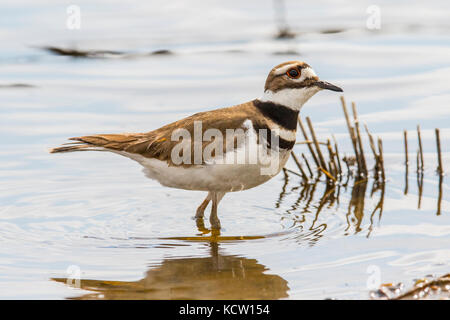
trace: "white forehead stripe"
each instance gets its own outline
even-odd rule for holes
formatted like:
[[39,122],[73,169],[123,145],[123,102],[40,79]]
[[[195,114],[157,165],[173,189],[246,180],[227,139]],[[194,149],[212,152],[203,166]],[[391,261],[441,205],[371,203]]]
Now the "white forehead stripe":
[[[309,67],[307,67],[301,69],[301,75],[299,79],[293,79],[295,80],[302,81],[306,79],[313,78],[317,76],[313,69]],[[284,74],[290,69],[293,67],[295,67],[299,64],[290,64],[277,69],[274,73],[275,75],[279,75]]]
[[289,64],[281,67],[277,69],[275,69],[274,74],[277,75],[283,74],[287,72],[287,71],[293,67],[297,67],[298,65],[298,63],[291,63],[293,64]]

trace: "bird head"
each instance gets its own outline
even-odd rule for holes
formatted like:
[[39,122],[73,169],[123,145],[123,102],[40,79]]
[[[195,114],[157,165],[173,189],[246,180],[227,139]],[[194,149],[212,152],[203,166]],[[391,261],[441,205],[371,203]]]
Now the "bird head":
[[320,80],[312,68],[306,63],[299,61],[290,61],[278,65],[271,70],[266,80],[264,91],[263,101],[269,101],[286,106],[293,109],[300,110],[303,104],[311,98],[315,94],[323,89],[340,92],[344,92],[341,88],[325,81]]

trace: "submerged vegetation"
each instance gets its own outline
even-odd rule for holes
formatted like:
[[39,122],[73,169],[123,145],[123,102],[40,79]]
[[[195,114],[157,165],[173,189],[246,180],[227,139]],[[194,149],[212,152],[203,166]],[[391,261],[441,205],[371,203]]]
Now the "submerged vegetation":
[[[284,168],[285,182],[288,172],[301,177],[304,189],[321,181],[322,173],[325,177],[327,191],[322,200],[326,202],[339,196],[339,190],[341,186],[346,188],[352,181],[355,191],[352,195],[352,203],[364,201],[366,187],[369,180],[373,181],[372,185],[371,196],[377,191],[381,191],[380,200],[376,208],[382,215],[385,185],[387,180],[383,152],[383,143],[380,137],[374,138],[365,123],[364,127],[372,154],[374,165],[372,169],[368,169],[358,115],[355,102],[352,102],[352,109],[353,121],[351,120],[344,97],[341,95],[341,102],[353,151],[353,156],[340,155],[337,139],[332,135],[333,145],[328,138],[326,143],[317,139],[311,119],[306,117],[309,134],[306,129],[300,117],[298,121],[304,140],[296,144],[305,144],[313,161],[308,161],[308,157],[303,153],[299,156],[292,152],[292,157],[299,171],[299,172]],[[424,168],[424,160],[420,126],[417,126],[418,147],[416,159],[417,186],[419,191],[418,204],[420,210],[423,190]],[[444,174],[440,141],[440,130],[436,127],[435,132],[436,137],[437,163],[436,171],[439,176],[439,183],[437,211],[436,215],[440,215],[442,196],[442,186]],[[408,133],[405,129],[404,133],[405,171],[405,184],[404,195],[408,193],[409,158],[408,153]],[[363,203],[356,208],[363,210]],[[326,147],[326,153],[321,149]],[[344,170],[342,163],[347,166]]]
[[420,279],[416,279],[413,286],[410,289],[406,290],[404,284],[400,282],[396,284],[388,283],[381,285],[379,289],[370,292],[370,296],[372,299],[405,300],[432,299],[450,299],[450,273],[439,277],[435,277],[430,275]]
[[[374,138],[364,123],[364,128],[367,135],[374,163],[373,169],[369,170],[367,164],[355,102],[352,103],[353,123],[349,115],[344,97],[341,97],[342,108],[344,113],[353,151],[353,156],[340,155],[338,144],[333,135],[333,145],[328,138],[326,142],[317,139],[311,119],[306,117],[308,133],[300,117],[299,125],[305,140],[297,144],[307,145],[311,162],[303,152],[299,156],[293,152],[292,157],[299,171],[298,172],[284,168],[284,184],[277,204],[278,208],[284,196],[289,182],[289,174],[293,174],[303,178],[299,189],[299,197],[295,205],[305,202],[305,208],[302,212],[307,212],[313,199],[317,184],[325,183],[325,189],[316,208],[315,218],[309,230],[316,230],[319,236],[327,228],[326,224],[314,226],[323,207],[328,204],[328,208],[338,204],[342,187],[345,191],[351,185],[351,194],[346,215],[347,223],[345,234],[353,227],[355,234],[363,230],[361,226],[365,211],[366,192],[369,181],[371,181],[370,199],[379,191],[378,201],[370,213],[370,223],[365,237],[369,237],[374,227],[375,215],[378,211],[378,223],[382,217],[385,193],[385,186],[387,182],[385,165],[383,157],[383,145],[381,137]],[[369,295],[371,299],[391,299],[395,300],[412,299],[450,299],[450,273],[440,277],[427,276],[421,279],[416,280],[412,288],[406,290],[403,283],[392,284],[390,283],[382,284],[379,289],[371,291]],[[424,165],[423,146],[419,124],[417,130],[418,148],[416,154],[416,172],[418,191],[418,209],[420,209],[422,200],[424,175]],[[436,173],[439,177],[436,216],[441,214],[442,189],[444,174],[440,138],[440,130],[436,127],[435,132],[436,141],[437,161]],[[404,196],[408,194],[409,159],[408,152],[408,131],[404,130],[405,178]],[[347,166],[344,170],[342,162]],[[321,179],[324,174],[325,180]]]

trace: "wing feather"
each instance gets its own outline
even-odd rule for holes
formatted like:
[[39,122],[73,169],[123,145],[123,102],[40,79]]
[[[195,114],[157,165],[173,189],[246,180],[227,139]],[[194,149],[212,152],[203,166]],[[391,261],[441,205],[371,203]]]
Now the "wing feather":
[[[197,120],[201,123],[202,131],[202,136],[207,129],[215,128],[219,130],[225,138],[226,129],[233,129],[241,127],[244,121],[248,119],[253,115],[259,115],[252,101],[246,103],[227,108],[218,109],[211,111],[197,113],[191,116],[164,126],[156,130],[144,133],[104,134],[75,137],[68,139],[76,142],[50,150],[51,153],[78,151],[98,150],[111,151],[122,151],[137,154],[149,158],[154,158],[165,161],[172,165],[171,156],[172,149],[180,142],[172,139],[172,133],[180,127],[188,131],[191,137],[194,137],[194,124]],[[204,140],[203,144],[208,144],[212,142]],[[190,139],[193,148],[194,139]],[[224,150],[226,150],[225,140],[224,142]]]

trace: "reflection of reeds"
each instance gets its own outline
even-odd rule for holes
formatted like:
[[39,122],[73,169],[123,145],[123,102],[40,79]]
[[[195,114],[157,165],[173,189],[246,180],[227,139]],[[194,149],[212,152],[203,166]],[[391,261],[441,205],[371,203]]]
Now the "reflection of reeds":
[[[355,234],[361,231],[361,225],[364,214],[364,209],[365,197],[367,185],[367,179],[362,179],[360,180],[355,180],[352,190],[351,197],[346,217],[348,226],[345,230],[346,233],[350,228],[353,224],[355,227]],[[353,216],[351,215],[353,208]]]
[[[319,195],[316,191],[321,182],[319,178],[306,183],[302,183],[292,188],[289,193],[296,191],[298,197],[293,205],[286,211],[294,222],[292,227],[302,229],[309,235],[308,240],[310,245],[314,245],[323,234],[327,227],[326,223],[318,223],[320,215],[324,208],[328,208],[339,207],[339,198],[342,196],[341,191],[341,185],[337,184],[324,184],[323,192]],[[368,179],[354,179],[350,194],[346,216],[347,222],[347,226],[344,230],[345,234],[362,232],[363,228],[362,225],[365,212],[365,204],[367,191]],[[371,199],[379,190],[379,197],[376,206],[373,208],[369,217],[370,223],[368,229],[367,236],[368,238],[373,230],[375,214],[378,212],[378,222],[382,217],[385,189],[385,184],[374,180],[372,186]],[[281,204],[284,200],[290,182],[289,178],[289,174],[295,172],[288,170],[284,170],[284,182],[276,207],[280,208]],[[306,216],[312,214],[309,226],[306,225],[307,221]],[[295,174],[300,177],[301,175]]]
[[[418,191],[418,209],[422,208],[421,207],[422,197],[423,193],[424,169],[424,165],[423,146],[422,142],[420,126],[418,124],[417,129],[418,145],[418,149],[416,155],[416,172]],[[436,141],[437,157],[438,164],[436,170],[439,176],[438,202],[437,205],[437,215],[440,215],[441,208],[442,194],[442,185],[444,172],[442,162],[442,157],[440,139],[440,131],[437,127],[435,130]],[[405,159],[405,185],[404,194],[406,195],[408,192],[408,178],[409,168],[408,149],[408,145],[407,132],[408,131],[404,130],[404,137]]]
[[[338,144],[333,134],[331,139],[319,141],[311,119],[306,116],[306,127],[299,116],[298,123],[304,139],[297,145],[306,145],[309,151],[309,156],[314,162],[309,162],[305,154],[301,152],[301,159],[292,151],[292,157],[298,168],[299,173],[288,169],[284,170],[285,175],[292,173],[302,178],[302,185],[301,198],[297,200],[295,208],[303,198],[307,199],[305,213],[308,209],[313,197],[316,184],[321,181],[322,174],[324,174],[326,182],[327,197],[319,202],[317,215],[326,202],[331,206],[335,203],[339,203],[339,194],[341,186],[345,188],[353,183],[351,200],[349,205],[347,217],[353,214],[356,232],[360,231],[360,225],[363,214],[366,186],[369,180],[373,180],[372,188],[370,194],[371,198],[378,191],[380,191],[380,198],[370,217],[369,236],[373,228],[373,218],[376,212],[379,212],[379,221],[383,212],[386,176],[383,143],[380,137],[374,137],[365,123],[364,130],[367,136],[374,163],[373,168],[370,175],[367,165],[360,125],[355,103],[352,103],[352,117],[349,115],[344,97],[341,95],[341,103],[353,151],[353,155],[342,156],[339,151]],[[420,210],[422,199],[424,175],[424,162],[423,147],[420,126],[417,126],[418,148],[416,157],[418,194],[418,207]],[[437,214],[440,215],[442,196],[442,182],[444,173],[440,140],[439,129],[435,129],[438,165],[436,170],[439,175],[439,189]],[[405,183],[404,194],[408,194],[409,155],[408,140],[408,133],[405,129],[403,133],[405,158]],[[348,220],[348,228],[350,228],[352,220]],[[341,159],[345,163],[346,171],[342,163]],[[314,184],[313,188],[309,189],[310,184]],[[306,192],[302,189],[308,188]],[[278,206],[281,201],[281,197]]]
[[443,175],[440,175],[439,178],[438,198],[437,205],[437,210],[436,215],[440,215],[441,214],[441,210],[442,194],[442,193]]
[[421,134],[420,127],[418,124],[417,128],[418,146],[418,148],[416,156],[416,171],[417,175],[418,195],[418,209],[422,208],[421,207],[421,203],[423,191],[424,166],[423,153]]
[[280,192],[279,198],[277,202],[275,207],[278,208],[279,208],[284,196],[285,196],[286,192],[286,188],[288,184],[289,180],[289,176],[286,168],[282,168],[284,169],[282,170],[284,175],[284,182],[281,193]]
[[378,202],[371,214],[370,217],[370,222],[369,231],[367,235],[367,237],[369,237],[373,229],[373,219],[376,212],[378,211],[379,213],[378,217],[378,221],[380,221],[383,213],[384,204],[385,188],[385,183],[377,184],[377,181],[374,181],[372,188],[371,197],[375,191],[380,190],[380,197]]
[[421,207],[421,203],[423,191],[423,183],[424,177],[423,172],[419,172],[418,170],[417,174],[417,178],[418,192],[418,209],[422,208]]
[[[306,127],[300,117],[298,121],[304,140],[297,144],[306,145],[309,151],[309,157],[300,152],[301,158],[292,152],[292,157],[298,168],[298,172],[284,169],[285,183],[276,208],[279,208],[286,191],[288,175],[292,173],[302,178],[301,186],[291,189],[299,193],[299,197],[287,212],[294,218],[294,228],[299,227],[303,230],[308,231],[309,242],[311,246],[320,238],[327,227],[326,222],[315,226],[324,207],[339,206],[340,191],[341,187],[347,190],[347,186],[352,186],[351,193],[346,215],[347,225],[344,231],[346,234],[359,232],[363,230],[362,224],[365,212],[365,202],[368,197],[372,198],[378,192],[378,199],[375,206],[369,212],[369,219],[370,223],[367,229],[367,238],[373,232],[375,220],[381,221],[384,206],[386,176],[383,143],[380,137],[375,137],[364,123],[364,130],[367,137],[374,164],[370,175],[367,165],[360,125],[355,103],[352,103],[352,117],[350,117],[343,97],[340,97],[352,148],[353,154],[342,156],[339,151],[338,144],[333,134],[331,139],[320,141],[317,136],[311,119],[306,117]],[[424,175],[424,162],[423,147],[420,127],[417,125],[418,147],[416,159],[417,165],[418,207],[420,210],[422,199]],[[439,190],[437,208],[437,216],[441,213],[443,175],[442,154],[440,142],[439,129],[435,129],[438,165],[436,170],[439,175]],[[405,183],[404,195],[408,194],[409,155],[408,140],[408,132],[404,129],[403,134],[404,143]],[[324,180],[319,178],[324,174],[326,182],[323,194],[318,198],[316,191],[317,185]],[[305,228],[307,213],[314,213],[313,221],[309,227]],[[367,195],[367,184],[372,179],[371,193]],[[296,212],[303,202],[301,213]],[[307,160],[312,158],[313,162]]]

